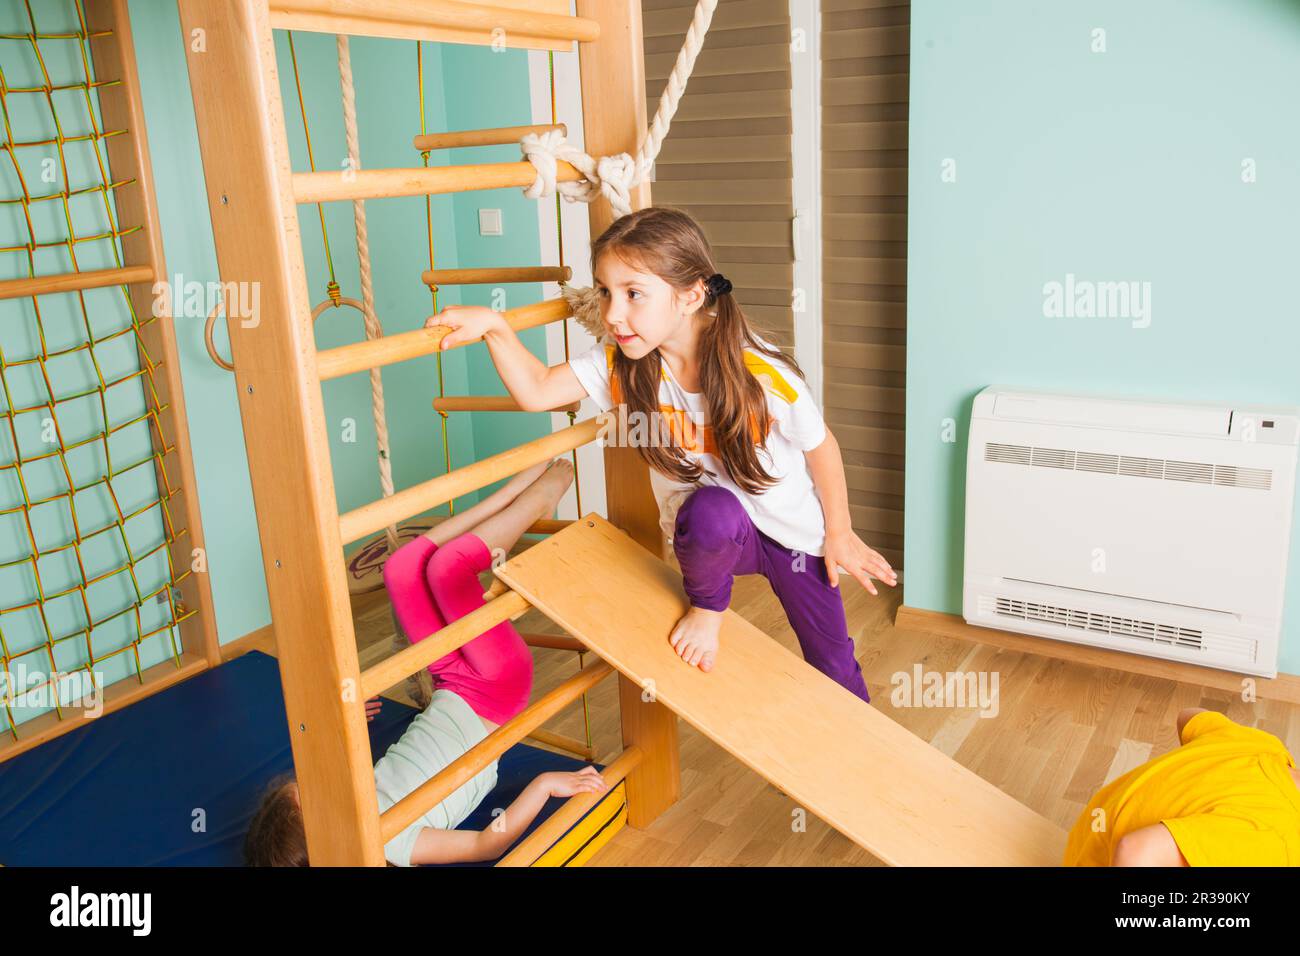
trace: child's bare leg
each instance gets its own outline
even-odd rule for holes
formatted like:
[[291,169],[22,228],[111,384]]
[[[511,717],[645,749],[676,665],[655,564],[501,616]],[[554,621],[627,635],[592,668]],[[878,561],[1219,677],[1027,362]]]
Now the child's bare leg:
[[547,463],[543,462],[522,471],[486,498],[433,526],[423,536],[440,546],[472,528],[505,508],[514,500],[546,470]]
[[542,473],[508,505],[470,530],[482,540],[493,555],[508,553],[526,529],[538,519],[550,516],[572,482],[574,473],[573,465],[568,459],[558,458],[551,461]]

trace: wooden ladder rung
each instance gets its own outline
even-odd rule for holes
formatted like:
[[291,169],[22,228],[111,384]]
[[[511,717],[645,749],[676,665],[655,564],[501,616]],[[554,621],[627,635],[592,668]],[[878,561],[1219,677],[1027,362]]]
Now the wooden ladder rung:
[[612,673],[612,668],[602,660],[595,660],[574,676],[530,705],[512,720],[499,727],[478,744],[382,814],[379,821],[382,839],[386,843],[429,810],[471,779],[491,762]]
[[594,417],[452,471],[345,513],[339,517],[342,544],[347,544],[467,493],[476,490],[594,440],[605,425],[600,417]]
[[428,636],[365,670],[361,675],[362,700],[366,700],[393,686],[467,643],[498,624],[520,616],[531,607],[517,592],[508,591]]
[[539,519],[532,524],[525,530],[524,534],[541,535],[549,535],[557,533],[573,523],[573,519]]
[[605,793],[582,793],[568,799],[565,804],[549,817],[495,865],[507,867],[526,867],[532,865],[574,825],[603,799],[643,761],[645,753],[635,746],[630,746],[622,752],[618,758],[600,773],[608,788]]
[[152,281],[155,277],[153,268],[147,264],[124,267],[49,275],[0,281],[0,300],[19,298]]
[[590,761],[594,759],[593,750],[583,741],[565,735],[539,728],[528,734],[527,739],[532,740],[550,747],[564,751],[585,760]]
[[500,283],[504,284],[536,282],[568,282],[572,277],[572,270],[568,267],[537,266],[532,267],[478,268],[427,270],[421,273],[421,282],[430,286]]
[[[509,396],[444,396],[433,401],[433,408],[438,411],[455,412],[477,411],[496,412],[523,411],[515,400]],[[556,413],[578,412],[581,402],[571,402],[545,411]]]
[[569,635],[558,635],[530,632],[520,634],[526,645],[532,647],[583,652],[587,650],[584,644]]
[[502,595],[511,589],[502,580],[494,577],[491,584],[483,596],[483,601],[490,601]]
[[[301,172],[292,174],[292,184],[295,202],[300,204],[364,199],[374,199],[510,188],[526,188],[537,179],[537,170],[527,161],[449,166],[346,171]],[[566,161],[557,161],[556,181],[569,182],[583,180],[583,173]]]
[[[317,370],[319,379],[323,381],[349,374],[437,353],[442,339],[448,330],[443,325],[366,340],[349,345],[317,352]],[[567,318],[573,313],[563,297],[508,310],[502,314],[511,328],[517,332]]]
[[547,125],[516,126],[487,129],[455,131],[418,135],[413,138],[413,147],[421,152],[452,148],[517,144],[525,135],[532,134],[540,135],[557,130],[563,135],[567,136],[567,126],[563,124]]
[[455,0],[369,0],[363,5],[353,0],[269,0],[270,25],[276,29],[483,44],[490,44],[498,37],[507,47],[563,49],[574,42],[591,42],[601,35],[597,21],[558,12]]

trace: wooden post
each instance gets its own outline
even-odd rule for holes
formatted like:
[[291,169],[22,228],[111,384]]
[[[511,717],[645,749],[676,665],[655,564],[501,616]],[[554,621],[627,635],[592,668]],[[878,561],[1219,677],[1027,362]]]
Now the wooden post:
[[[112,36],[96,38],[89,43],[97,80],[121,80],[118,86],[101,86],[97,92],[104,130],[123,129],[128,133],[104,140],[113,179],[136,179],[135,183],[112,190],[119,226],[140,225],[144,228],[121,238],[125,268],[148,268],[149,279],[130,281],[129,292],[135,314],[143,320],[155,312],[152,282],[168,280],[127,0],[88,0],[85,7],[88,31],[112,30]],[[169,313],[141,325],[139,344],[146,406],[155,414],[156,426],[150,431],[156,451],[165,452],[169,439],[173,448],[155,463],[155,474],[164,513],[170,514],[178,532],[180,520],[189,534],[175,538],[168,551],[173,574],[184,575],[194,564],[194,551],[205,547],[173,318]],[[207,572],[192,572],[178,583],[180,611],[198,610],[179,627],[185,651],[202,656],[210,667],[222,663]],[[167,495],[178,490],[180,497],[167,501]]]
[[360,702],[360,675],[345,572],[304,263],[271,25],[265,0],[180,0],[179,5],[221,280],[258,283],[261,315],[251,318],[229,317],[231,346],[294,759],[300,789],[310,859],[314,865],[384,865],[367,723]]
[[[647,125],[647,119],[641,0],[576,0],[577,15],[600,20],[600,39],[579,46],[585,149],[592,156],[636,152]],[[620,675],[620,703],[624,748],[639,747],[644,758],[627,778],[629,825],[644,828],[679,797],[680,787],[676,715],[661,704],[642,700],[642,688]],[[606,490],[609,520],[658,557],[662,557],[664,544],[646,463],[633,448],[606,446],[605,453]],[[608,201],[603,198],[588,205],[593,242],[615,219]],[[649,182],[634,187],[630,196],[632,209],[643,208],[651,203]]]

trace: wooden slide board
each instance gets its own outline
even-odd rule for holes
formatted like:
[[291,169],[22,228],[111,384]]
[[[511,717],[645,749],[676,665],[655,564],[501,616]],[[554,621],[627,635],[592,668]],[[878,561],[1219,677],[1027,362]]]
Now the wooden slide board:
[[635,543],[627,534],[594,512],[495,569],[497,576],[637,685],[653,689],[656,699],[794,800],[890,865],[1057,866],[1062,862],[1066,835],[1060,827],[1024,806],[820,673],[731,610],[724,616],[718,665],[708,674],[682,662],[667,641],[672,627],[688,607],[679,572]]

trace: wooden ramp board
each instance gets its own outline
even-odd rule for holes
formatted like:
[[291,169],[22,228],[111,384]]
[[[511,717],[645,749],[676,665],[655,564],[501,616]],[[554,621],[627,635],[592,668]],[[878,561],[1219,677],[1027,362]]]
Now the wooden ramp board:
[[819,672],[731,610],[724,616],[718,665],[708,674],[681,662],[667,640],[672,627],[688,607],[679,572],[635,543],[627,534],[593,512],[497,568],[495,573],[528,601],[634,682],[652,687],[657,699],[732,755],[885,863],[904,865],[1057,866],[1063,859],[1065,832],[908,731]]

